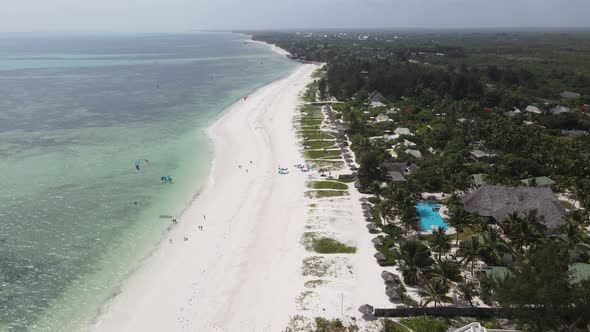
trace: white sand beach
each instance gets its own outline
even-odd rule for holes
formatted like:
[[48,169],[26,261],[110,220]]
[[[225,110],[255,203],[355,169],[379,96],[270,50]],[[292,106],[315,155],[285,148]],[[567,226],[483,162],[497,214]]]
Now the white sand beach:
[[236,103],[207,130],[215,146],[215,158],[208,183],[197,198],[151,256],[143,264],[122,286],[121,292],[107,305],[92,327],[93,331],[280,331],[285,327],[291,314],[295,312],[294,300],[302,287],[300,272],[303,249],[299,243],[304,226],[305,210],[305,176],[297,171],[285,176],[277,173],[277,166],[289,167],[301,161],[292,121],[299,101],[298,96],[311,80],[311,75],[317,65],[300,65],[291,75],[258,90],[247,98]]

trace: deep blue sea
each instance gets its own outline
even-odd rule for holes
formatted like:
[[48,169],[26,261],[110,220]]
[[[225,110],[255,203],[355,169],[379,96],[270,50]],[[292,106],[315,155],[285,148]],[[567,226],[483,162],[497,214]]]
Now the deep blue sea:
[[[226,33],[187,33],[183,34],[42,35],[22,34],[0,34],[0,331],[79,331],[97,315],[100,308],[114,293],[121,282],[158,243],[170,225],[169,216],[177,215],[194,196],[207,175],[212,155],[211,146],[203,131],[228,106],[253,90],[287,74],[296,67],[295,63],[271,51],[267,45],[247,43],[244,36]],[[161,183],[160,178],[165,175],[173,178],[174,184]],[[147,159],[139,172],[135,167],[136,159]]]

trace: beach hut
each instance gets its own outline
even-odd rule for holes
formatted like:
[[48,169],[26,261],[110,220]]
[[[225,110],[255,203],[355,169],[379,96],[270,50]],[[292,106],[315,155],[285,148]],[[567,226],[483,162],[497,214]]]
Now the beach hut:
[[371,240],[371,242],[376,246],[382,246],[384,243],[382,238],[380,237],[376,237]]
[[374,223],[370,222],[371,223],[368,223],[366,227],[367,227],[367,229],[371,232],[378,232],[380,231],[378,226]]
[[388,297],[393,300],[400,300],[401,298],[401,293],[400,288],[394,285],[391,285],[386,287],[386,292],[385,292]]
[[386,258],[385,254],[381,253],[382,252],[378,252],[374,254],[374,257],[379,261],[383,261],[387,260],[387,256]]
[[381,276],[385,282],[392,282],[396,281],[396,278],[394,274],[388,271],[383,271],[381,274]]

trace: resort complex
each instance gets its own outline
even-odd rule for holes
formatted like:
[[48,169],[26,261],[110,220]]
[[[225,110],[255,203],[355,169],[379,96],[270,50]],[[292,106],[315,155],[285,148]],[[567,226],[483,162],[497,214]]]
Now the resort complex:
[[[343,48],[347,36],[322,37],[268,34],[255,37],[286,48],[295,58],[328,62],[315,75],[303,96],[304,102],[295,121],[305,163],[320,171],[308,175],[309,217],[301,243],[310,254],[303,261],[303,274],[309,276],[298,300],[298,315],[292,319],[288,331],[298,331],[297,326],[310,326],[307,332],[343,326],[340,331],[356,328],[379,331],[434,331],[559,330],[564,324],[584,331],[588,325],[590,274],[590,218],[587,211],[590,206],[590,153],[587,136],[564,136],[556,125],[561,117],[571,117],[579,131],[590,127],[584,94],[556,93],[555,102],[569,104],[567,112],[552,112],[553,106],[532,106],[527,104],[538,99],[534,93],[513,101],[511,117],[503,115],[505,102],[477,101],[478,96],[501,93],[513,84],[496,79],[510,69],[495,68],[497,74],[470,68],[452,71],[440,64],[435,68],[419,62],[428,56],[406,53],[407,58],[372,59],[348,52],[356,47]],[[448,80],[467,80],[461,91],[444,90],[434,82],[401,90],[385,79],[397,74],[396,81],[421,80],[432,74],[445,74]],[[354,294],[358,282],[382,284],[379,296],[372,286],[365,284],[365,295]],[[375,36],[363,51],[378,50],[383,36]],[[337,56],[329,58],[326,53],[310,51],[320,43]],[[348,305],[354,305],[362,317],[355,321]],[[374,248],[373,255],[366,251],[366,245]],[[366,266],[366,260],[372,260],[374,267]],[[341,303],[332,301],[342,294]],[[363,302],[351,303],[350,297]],[[364,231],[357,225],[365,222]],[[353,234],[360,231],[368,235]]]

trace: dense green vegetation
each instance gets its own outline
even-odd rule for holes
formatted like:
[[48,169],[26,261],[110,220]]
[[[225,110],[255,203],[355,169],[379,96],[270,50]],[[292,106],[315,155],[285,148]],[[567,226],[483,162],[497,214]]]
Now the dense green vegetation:
[[[452,288],[467,305],[476,306],[480,303],[511,308],[537,308],[534,316],[519,312],[519,328],[525,331],[584,331],[590,329],[590,281],[573,278],[571,263],[590,263],[590,237],[587,231],[590,221],[590,40],[590,31],[489,31],[371,31],[339,33],[261,33],[256,38],[274,43],[286,49],[299,59],[326,62],[325,72],[317,77],[312,89],[315,98],[341,101],[332,105],[336,117],[342,121],[359,165],[358,176],[360,191],[373,195],[371,210],[375,224],[388,236],[375,249],[384,255],[378,264],[399,266],[405,285],[418,287],[421,301],[417,304],[402,291],[402,302],[407,305],[437,306],[450,305]],[[497,221],[465,212],[460,197],[475,188],[475,176],[488,184],[510,186],[538,186],[535,177],[548,177],[556,182],[552,186],[570,210],[558,228],[549,230],[536,210],[510,214],[505,220]],[[448,209],[447,223],[458,231],[452,236],[440,229],[429,235],[415,235],[422,230],[415,206],[425,193],[444,193],[443,203]],[[437,331],[446,329],[444,323],[411,319],[402,323],[415,331]],[[416,166],[411,172],[403,170],[404,181],[393,182],[385,162]],[[316,150],[307,152],[307,158],[331,158],[331,151],[316,143]],[[507,273],[489,276],[477,266],[481,263]],[[392,135],[397,128],[407,128],[411,134]],[[391,324],[386,330],[397,331],[398,326]],[[560,95],[564,90],[578,93]],[[310,121],[307,126],[317,126],[317,122]]]

